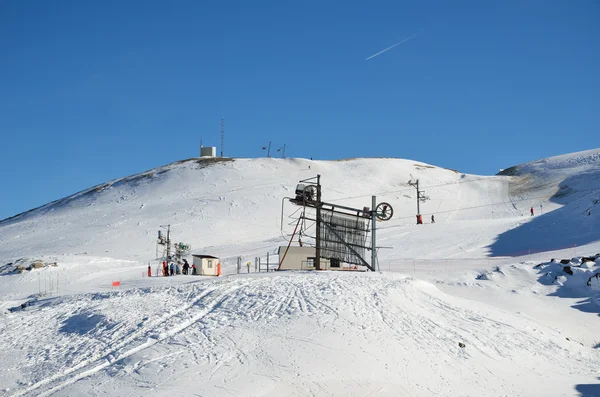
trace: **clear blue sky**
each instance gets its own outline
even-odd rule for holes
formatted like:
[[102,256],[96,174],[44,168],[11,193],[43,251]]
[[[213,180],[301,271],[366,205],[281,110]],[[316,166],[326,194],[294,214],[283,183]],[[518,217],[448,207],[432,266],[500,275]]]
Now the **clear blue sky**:
[[[97,1],[77,0],[37,1],[5,0],[0,3],[0,129],[2,153],[0,219],[106,181],[146,170],[180,159],[197,156],[200,136],[206,146],[220,146],[220,117],[226,120],[225,156],[232,157],[258,157],[265,154],[260,148],[272,140],[274,149],[287,143],[287,156],[324,159],[370,156],[409,158],[470,173],[493,174],[503,167],[544,157],[600,146],[600,2],[592,0],[566,1],[338,1]],[[418,31],[418,36],[370,60],[364,59]]]

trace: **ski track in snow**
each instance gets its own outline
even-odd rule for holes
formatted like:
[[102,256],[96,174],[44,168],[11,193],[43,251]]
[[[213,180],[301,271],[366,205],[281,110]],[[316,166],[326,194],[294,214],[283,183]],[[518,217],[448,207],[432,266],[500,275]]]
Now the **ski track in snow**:
[[[343,379],[351,375],[349,368],[356,368],[357,385],[344,387],[348,395],[364,395],[380,389],[383,395],[391,395],[389,385],[400,385],[407,395],[444,394],[444,390],[455,390],[461,379],[468,384],[470,392],[480,395],[519,394],[524,386],[513,379],[516,373],[527,372],[538,381],[575,373],[581,368],[597,368],[599,354],[586,355],[583,347],[566,349],[564,339],[542,326],[535,332],[505,313],[484,314],[457,299],[446,296],[430,284],[410,278],[359,274],[314,274],[307,273],[257,277],[232,277],[203,285],[189,284],[184,286],[145,291],[145,305],[157,309],[156,319],[146,311],[145,322],[130,316],[141,308],[137,291],[66,298],[49,306],[35,306],[13,316],[40,324],[22,337],[26,340],[45,330],[60,347],[85,345],[87,352],[67,349],[53,357],[54,367],[38,360],[36,352],[16,362],[12,372],[31,367],[31,373],[19,375],[33,384],[16,391],[12,396],[72,395],[91,387],[95,394],[114,394],[121,384],[144,384],[143,389],[129,389],[130,395],[143,395],[149,388],[155,395],[167,395],[161,385],[190,384],[184,373],[198,373],[199,395],[223,395],[244,393],[235,385],[259,383],[275,396],[282,391],[277,378],[289,379],[289,386],[301,395],[326,395],[339,393]],[[58,322],[47,321],[49,316],[67,320],[84,306],[87,313],[106,316],[110,311],[113,323],[99,323],[94,333],[101,338],[90,345],[86,334],[64,339],[64,333],[57,332]],[[147,373],[149,366],[167,371],[183,362],[187,368],[155,381]],[[181,307],[159,316],[161,305],[168,296],[170,305],[179,300]],[[360,374],[364,359],[379,372],[375,378]],[[325,361],[311,368],[303,361],[308,357]],[[15,344],[2,335],[1,344]],[[466,343],[467,349],[457,348],[458,341]]]
[[[19,396],[36,391],[36,395],[43,396],[49,395],[82,378],[92,375],[129,356],[177,334],[193,323],[198,321],[215,309],[227,298],[228,294],[234,291],[238,286],[222,291],[217,292],[213,290],[204,291],[196,297],[189,303],[154,321],[149,321],[127,335],[124,339],[111,341],[105,344],[111,347],[100,352],[81,357],[79,363],[52,376],[40,380],[25,390],[14,395]],[[41,387],[57,382],[59,383],[48,391],[38,394]],[[209,300],[199,309],[194,307],[197,302]],[[189,310],[195,310],[199,313],[190,314]],[[62,381],[65,377],[67,380]]]

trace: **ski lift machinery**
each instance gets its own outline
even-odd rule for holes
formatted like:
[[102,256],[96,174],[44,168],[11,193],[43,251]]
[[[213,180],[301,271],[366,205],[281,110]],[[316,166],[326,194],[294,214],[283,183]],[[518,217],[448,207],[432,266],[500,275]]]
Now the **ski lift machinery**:
[[[321,201],[321,193],[320,174],[315,177],[300,181],[296,187],[294,197],[284,197],[282,201],[281,222],[282,232],[283,234],[283,206],[286,199],[296,205],[316,209],[316,219],[308,219],[304,210],[298,221],[297,228],[301,221],[305,219],[317,222],[315,241],[316,257],[315,263],[318,270],[320,266],[319,258],[335,259],[364,266],[373,271],[376,271],[376,221],[389,221],[393,215],[393,207],[387,202],[376,203],[376,196],[372,196],[372,208],[366,207],[359,209]],[[366,235],[369,227],[364,227],[364,220],[371,223],[371,243],[370,247],[366,245]],[[366,250],[371,250],[371,261],[370,265],[364,258],[362,253]],[[295,229],[289,242],[290,246],[297,229]],[[356,226],[350,226],[349,219],[353,219]],[[326,216],[321,216],[324,211]],[[333,245],[337,248],[329,248]]]

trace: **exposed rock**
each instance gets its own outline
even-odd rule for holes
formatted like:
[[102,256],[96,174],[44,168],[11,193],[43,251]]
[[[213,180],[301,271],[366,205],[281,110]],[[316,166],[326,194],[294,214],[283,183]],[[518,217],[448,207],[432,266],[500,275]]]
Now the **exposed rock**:
[[587,282],[587,286],[590,287],[591,285],[591,283],[593,278],[600,279],[600,273],[596,273],[595,275],[589,278]]
[[573,269],[572,271],[571,266],[565,266],[563,269],[565,273],[570,274],[568,275],[573,275]]

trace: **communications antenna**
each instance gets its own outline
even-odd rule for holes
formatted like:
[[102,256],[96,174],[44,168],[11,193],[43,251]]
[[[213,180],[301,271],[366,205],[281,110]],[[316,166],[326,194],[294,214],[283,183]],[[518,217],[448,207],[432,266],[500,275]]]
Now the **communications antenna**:
[[220,157],[223,158],[224,156],[224,141],[225,127],[225,123],[224,118],[221,118],[221,148]]

